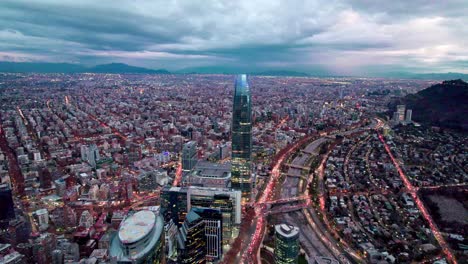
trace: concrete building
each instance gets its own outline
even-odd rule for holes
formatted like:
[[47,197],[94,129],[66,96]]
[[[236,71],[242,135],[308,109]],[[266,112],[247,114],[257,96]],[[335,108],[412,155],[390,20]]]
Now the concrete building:
[[399,121],[404,121],[405,119],[405,112],[406,106],[404,105],[397,105],[397,110],[396,112],[398,113]]
[[210,187],[219,188],[230,188],[231,172],[231,164],[229,163],[219,164],[221,163],[213,163],[206,161],[199,161],[189,174],[187,175],[187,179],[190,186]]
[[82,145],[80,151],[81,149],[81,159],[84,161],[88,162],[92,167],[96,167],[96,162],[100,160],[100,157],[99,150],[96,144],[92,144],[88,146],[86,145]]
[[406,115],[405,120],[407,123],[411,123],[412,121],[412,109],[407,109],[406,111]]
[[47,230],[49,226],[49,215],[47,209],[40,209],[35,211],[35,214],[37,218],[39,227],[40,230],[43,231]]

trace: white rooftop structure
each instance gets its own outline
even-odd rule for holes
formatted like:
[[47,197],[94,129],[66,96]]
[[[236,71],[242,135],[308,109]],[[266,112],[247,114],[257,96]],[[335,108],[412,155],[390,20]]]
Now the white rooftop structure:
[[152,263],[155,261],[159,260],[162,248],[163,230],[164,225],[162,217],[149,210],[143,210],[134,213],[130,213],[122,222],[119,228],[118,235],[115,235],[111,242],[111,245],[109,249],[109,254],[112,261],[120,262],[141,263]]
[[296,236],[299,234],[299,228],[297,227],[285,224],[275,225],[275,231],[285,238],[288,238]]
[[150,233],[154,226],[156,221],[156,217],[154,213],[150,211],[141,211],[134,214],[123,221],[120,227],[118,235],[123,244],[131,244],[143,238]]

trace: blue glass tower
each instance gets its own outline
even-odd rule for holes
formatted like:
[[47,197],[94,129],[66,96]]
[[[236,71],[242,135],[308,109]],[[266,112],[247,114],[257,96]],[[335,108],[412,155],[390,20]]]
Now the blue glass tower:
[[233,103],[232,134],[232,167],[231,176],[232,188],[242,192],[243,201],[249,201],[251,197],[252,187],[251,159],[252,141],[252,128],[251,105],[251,94],[246,74],[236,76],[235,89]]

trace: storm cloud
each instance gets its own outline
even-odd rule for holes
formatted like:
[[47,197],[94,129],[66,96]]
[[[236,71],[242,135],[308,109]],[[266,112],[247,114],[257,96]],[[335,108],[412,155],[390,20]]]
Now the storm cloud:
[[75,1],[53,0],[32,1],[16,0],[1,0],[0,5],[0,60],[19,61],[40,61],[81,63],[90,65],[111,62],[120,62],[152,68],[164,68],[175,70],[184,68],[219,65],[253,69],[293,69],[307,72],[317,68],[340,74],[366,74],[371,69],[399,70],[410,69],[421,72],[444,72],[453,71],[467,73],[468,51],[468,1],[404,0],[386,1],[364,0],[340,1],[336,0],[302,1],[297,0],[281,1],[187,1],[85,0]]

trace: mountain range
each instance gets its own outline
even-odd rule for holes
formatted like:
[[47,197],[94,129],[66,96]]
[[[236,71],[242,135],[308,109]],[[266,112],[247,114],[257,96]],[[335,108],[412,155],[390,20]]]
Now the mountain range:
[[60,63],[44,63],[22,62],[0,62],[0,72],[25,73],[33,72],[34,73],[113,73],[117,74],[124,73],[155,74],[169,74],[170,72],[164,69],[159,69],[155,70],[146,68],[132,66],[121,63],[114,63],[98,65],[91,67],[86,67],[80,64]]
[[[177,74],[232,74],[247,73],[251,75],[264,76],[271,76],[320,77],[363,77],[361,76],[339,76],[319,67],[314,67],[305,71],[300,71],[280,69],[269,69],[259,70],[221,66],[211,66],[187,68],[171,72],[165,69],[152,69],[133,66],[122,63],[113,63],[97,65],[92,67],[87,67],[81,64],[63,63],[27,62],[4,62],[0,61],[0,72],[21,73],[115,73],[121,74],[126,73],[149,74],[168,74],[172,73]],[[418,73],[402,72],[388,72],[373,76],[374,77],[396,78],[407,79],[432,79],[436,80],[459,79],[468,80],[468,74],[458,73],[426,73],[422,74]]]

